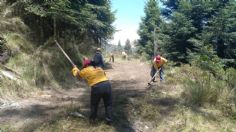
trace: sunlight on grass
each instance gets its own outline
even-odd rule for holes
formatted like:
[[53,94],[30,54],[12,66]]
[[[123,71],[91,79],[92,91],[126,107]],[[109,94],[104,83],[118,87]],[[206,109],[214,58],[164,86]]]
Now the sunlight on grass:
[[37,132],[52,132],[56,131],[58,132],[63,131],[67,131],[86,132],[90,131],[93,132],[105,132],[103,131],[109,132],[113,132],[116,130],[111,126],[109,126],[105,124],[102,122],[95,125],[91,125],[88,120],[82,119],[78,119],[70,117],[66,117],[66,118],[58,120],[48,125],[44,125],[37,130]]

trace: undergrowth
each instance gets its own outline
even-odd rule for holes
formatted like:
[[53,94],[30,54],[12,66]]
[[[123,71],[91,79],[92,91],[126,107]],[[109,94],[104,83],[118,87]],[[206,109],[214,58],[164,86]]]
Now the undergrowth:
[[[36,90],[51,89],[56,89],[60,88],[65,89],[70,88],[71,84],[74,84],[75,80],[71,75],[70,71],[72,67],[68,61],[58,48],[54,43],[54,42],[49,40],[45,45],[37,48],[36,46],[26,39],[26,37],[19,34],[9,34],[5,36],[6,41],[6,45],[10,50],[10,56],[11,56],[5,65],[20,75],[20,77],[17,81],[7,79],[7,78],[1,80],[0,96],[2,97],[12,95],[18,95],[23,96],[23,92],[26,96]],[[70,53],[72,57],[75,61],[80,67],[81,62],[80,58],[82,58],[80,53],[73,49]],[[10,93],[12,94],[5,94]]]

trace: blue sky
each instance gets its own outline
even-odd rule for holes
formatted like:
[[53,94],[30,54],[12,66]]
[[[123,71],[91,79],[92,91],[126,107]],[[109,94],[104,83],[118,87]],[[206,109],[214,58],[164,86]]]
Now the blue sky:
[[138,34],[137,36],[137,32],[139,25],[139,24],[141,21],[141,17],[144,16],[144,8],[146,0],[112,0],[112,9],[113,11],[116,10],[116,15],[115,13],[116,20],[113,24],[118,31],[114,34],[113,38],[115,38],[110,42],[113,44],[117,44],[120,39],[122,45],[124,45],[126,39],[130,39],[132,41],[139,38]]

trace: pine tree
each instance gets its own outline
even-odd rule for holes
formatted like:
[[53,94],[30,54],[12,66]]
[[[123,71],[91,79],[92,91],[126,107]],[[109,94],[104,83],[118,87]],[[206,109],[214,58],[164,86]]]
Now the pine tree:
[[218,56],[222,58],[226,61],[226,63],[232,66],[236,67],[236,44],[235,46],[236,40],[236,2],[234,1],[230,1],[232,2],[227,3],[224,8],[221,8],[218,14],[210,21],[208,26],[205,31],[208,37],[207,41],[204,42],[207,43],[211,43],[216,51]]
[[128,55],[132,54],[132,49],[131,44],[129,39],[127,39],[125,43],[124,49],[125,51]]
[[161,21],[160,16],[160,12],[158,6],[158,4],[156,0],[148,0],[146,4],[145,9],[144,8],[145,15],[142,19],[138,32],[140,38],[138,41],[138,46],[137,44],[138,51],[136,51],[140,54],[142,54],[144,52],[148,54],[150,58],[153,55],[154,51],[153,52],[154,42],[154,37],[156,37],[157,36],[153,36],[153,32],[158,30],[158,26],[160,25]]
[[196,30],[196,28],[194,28],[191,22],[187,17],[180,13],[178,13],[176,12],[173,17],[172,20],[172,22],[168,25],[168,29],[166,32],[167,35],[168,33],[168,38],[169,39],[165,40],[165,43],[162,48],[164,48],[165,52],[167,55],[167,57],[175,61],[179,61],[187,63],[188,51],[193,51],[196,47],[189,41],[193,35],[193,34]]
[[119,39],[118,43],[118,47],[117,45],[118,52],[122,52],[123,50],[123,48]]
[[[220,23],[220,20],[226,21],[233,17],[228,17],[217,20],[219,15],[222,9],[225,9],[230,1],[193,1],[175,0],[167,0],[162,3],[167,6],[162,13],[168,18],[168,22],[163,24],[162,23],[161,32],[158,37],[159,41],[161,47],[163,52],[171,59],[182,62],[189,63],[188,59],[191,58],[190,54],[197,53],[201,54],[200,49],[210,44],[221,46],[221,50],[217,51],[218,54],[224,52],[222,49],[227,49],[223,46],[222,39],[219,38],[224,38],[223,32],[222,27],[223,29],[224,24]],[[218,43],[222,44],[213,44],[213,41],[208,41],[213,39],[212,34],[215,34],[215,38],[219,39]],[[227,13],[232,15],[233,10],[232,10]],[[211,31],[205,29],[210,29],[211,26]],[[219,37],[219,33],[222,33],[221,35]],[[235,1],[231,1],[233,4]]]
[[113,33],[114,33],[114,28],[112,25],[115,19],[114,12],[111,11],[111,4],[110,0],[87,0],[89,1],[89,5],[91,12],[87,15],[91,15],[95,14],[95,18],[90,20],[94,20],[93,21],[89,27],[90,27],[90,32],[100,45],[103,41],[105,41],[111,38]]
[[[110,39],[114,31],[112,24],[114,20],[114,12],[111,11],[111,5],[110,0],[58,0],[48,1],[50,0],[40,1],[29,0],[25,1],[21,0],[17,1],[13,0],[6,0],[10,4],[14,11],[15,16],[21,17],[26,24],[33,31],[31,35],[35,38],[34,41],[41,45],[51,37],[54,35],[63,40],[63,39],[67,38],[76,39],[74,43],[86,41],[92,41],[85,43],[90,44],[95,43],[97,47],[109,39]],[[92,39],[86,39],[90,37]]]

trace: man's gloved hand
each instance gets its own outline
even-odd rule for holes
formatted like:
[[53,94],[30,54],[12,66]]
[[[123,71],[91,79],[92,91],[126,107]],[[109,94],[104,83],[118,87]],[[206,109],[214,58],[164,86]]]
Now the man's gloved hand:
[[79,69],[75,66],[74,66],[71,71],[73,76],[77,77],[76,76],[78,75],[79,71]]

